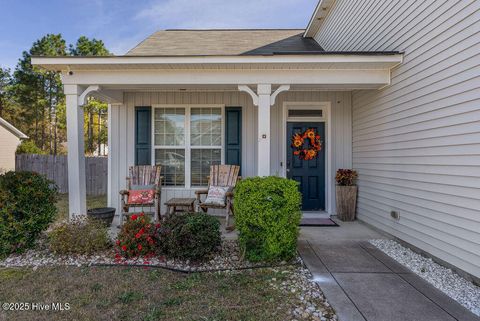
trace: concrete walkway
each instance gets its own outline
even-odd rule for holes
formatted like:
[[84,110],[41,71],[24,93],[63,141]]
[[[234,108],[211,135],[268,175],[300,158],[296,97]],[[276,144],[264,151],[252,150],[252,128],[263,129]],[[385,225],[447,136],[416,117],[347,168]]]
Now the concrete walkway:
[[302,227],[299,243],[299,249],[301,256],[330,303],[336,311],[340,321],[441,321],[466,320],[480,320],[478,317],[410,271],[389,257],[366,241],[373,238],[389,238],[359,222],[347,223],[339,222],[340,227]]

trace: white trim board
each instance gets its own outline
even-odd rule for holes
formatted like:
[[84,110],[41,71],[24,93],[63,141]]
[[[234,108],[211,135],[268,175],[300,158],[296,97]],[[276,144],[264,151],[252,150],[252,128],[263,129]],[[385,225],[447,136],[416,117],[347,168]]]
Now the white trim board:
[[320,64],[323,70],[326,64],[339,64],[354,63],[358,63],[363,64],[363,69],[367,69],[371,63],[371,68],[389,69],[402,62],[403,54],[394,52],[388,53],[373,53],[371,54],[351,52],[353,53],[338,52],[340,53],[326,53],[314,55],[278,55],[264,56],[266,55],[250,56],[115,56],[93,57],[32,57],[32,64],[40,66],[45,69],[67,71],[77,69],[82,66],[86,66],[91,70],[111,69],[113,67],[140,69],[144,66],[160,68],[172,68],[172,65],[197,65],[206,66],[210,65],[214,67],[218,64],[290,64]]
[[[289,101],[283,103],[282,110],[282,129],[281,148],[282,152],[281,156],[282,168],[281,173],[282,177],[287,177],[286,168],[287,154],[287,140],[286,133],[288,121],[303,122],[325,122],[326,132],[326,159],[325,192],[325,209],[327,213],[332,214],[333,193],[331,184],[332,180],[332,168],[333,160],[332,149],[331,102],[293,102]],[[310,118],[308,120],[304,118],[289,118],[287,112],[292,109],[321,109],[324,111],[322,117]]]

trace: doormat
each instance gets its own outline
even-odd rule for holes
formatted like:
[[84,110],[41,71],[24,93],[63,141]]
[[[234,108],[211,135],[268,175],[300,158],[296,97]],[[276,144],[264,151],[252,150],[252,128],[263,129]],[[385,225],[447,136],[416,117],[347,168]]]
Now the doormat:
[[302,218],[300,224],[300,226],[339,226],[338,224],[329,218]]

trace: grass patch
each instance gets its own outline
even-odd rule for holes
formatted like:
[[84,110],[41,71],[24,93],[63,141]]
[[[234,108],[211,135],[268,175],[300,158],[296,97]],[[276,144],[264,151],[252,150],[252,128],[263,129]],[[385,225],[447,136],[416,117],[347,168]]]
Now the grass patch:
[[70,303],[70,311],[0,311],[0,320],[89,320],[111,320],[115,319],[128,320],[257,320],[268,321],[289,319],[289,306],[296,300],[289,294],[273,288],[269,283],[274,279],[281,283],[281,274],[270,270],[243,271],[236,273],[217,273],[183,274],[163,270],[121,267],[46,267],[38,268],[34,273],[31,269],[15,268],[0,268],[0,302],[57,302]]
[[[60,221],[68,218],[68,194],[60,194],[56,205],[58,210],[57,219],[55,220]],[[107,197],[106,195],[102,195],[100,196],[87,196],[87,209],[94,208],[102,207],[106,207],[107,205]]]

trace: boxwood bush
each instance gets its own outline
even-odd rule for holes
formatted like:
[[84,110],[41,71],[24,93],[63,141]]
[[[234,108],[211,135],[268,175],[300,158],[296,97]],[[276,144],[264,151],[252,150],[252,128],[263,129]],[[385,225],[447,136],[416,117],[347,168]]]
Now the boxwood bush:
[[211,254],[215,252],[220,248],[221,242],[220,221],[216,218],[203,213],[178,213],[168,217],[162,224],[159,230],[159,245],[161,253],[174,258],[190,259],[196,261],[205,259]]
[[236,226],[239,232],[239,240],[241,248],[245,251],[245,256],[248,260],[255,261],[267,260],[265,261],[288,260],[295,255],[301,215],[301,195],[296,181],[278,177],[256,177],[244,179],[238,183],[235,192],[234,206]]
[[33,245],[37,236],[48,227],[55,217],[57,210],[55,205],[57,198],[57,189],[54,183],[43,176],[32,172],[12,172],[14,171],[0,175],[0,256],[5,256],[14,252],[20,252]]

